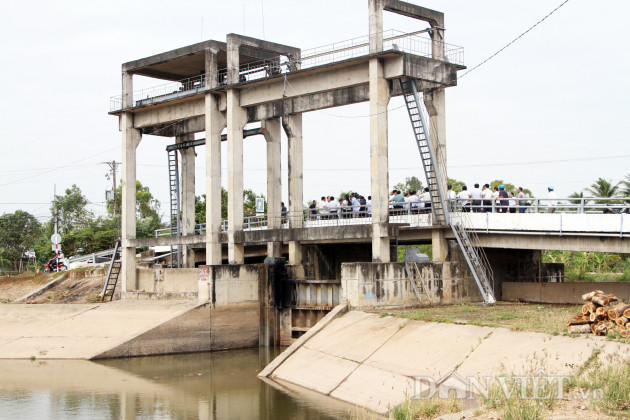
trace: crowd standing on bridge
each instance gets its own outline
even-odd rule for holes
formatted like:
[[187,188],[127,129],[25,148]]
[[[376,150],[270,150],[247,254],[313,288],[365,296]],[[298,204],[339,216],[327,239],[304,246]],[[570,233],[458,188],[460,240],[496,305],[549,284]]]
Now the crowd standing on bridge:
[[[448,185],[447,198],[451,211],[478,212],[490,212],[495,211],[501,213],[524,213],[530,204],[528,200],[529,196],[524,191],[523,187],[518,187],[517,192],[507,192],[503,184],[493,188],[488,184],[484,184],[481,188],[476,182],[470,192],[467,186],[463,185],[459,194],[454,191],[452,185]],[[338,199],[333,196],[323,196],[319,200],[312,200],[307,209],[310,219],[318,219],[360,217],[372,216],[372,205],[371,196],[365,197],[355,192]],[[430,191],[428,187],[420,191],[411,190],[404,194],[397,189],[392,190],[389,200],[390,214],[410,213],[430,213],[432,203]],[[558,201],[553,186],[548,186],[548,212],[553,213],[558,205]],[[283,202],[282,207],[282,213],[286,216],[287,210]]]

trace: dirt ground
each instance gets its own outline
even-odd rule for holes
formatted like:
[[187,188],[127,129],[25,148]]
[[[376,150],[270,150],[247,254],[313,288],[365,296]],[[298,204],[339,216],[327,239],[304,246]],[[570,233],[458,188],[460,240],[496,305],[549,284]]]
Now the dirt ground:
[[52,280],[60,276],[64,276],[63,280],[46,292],[27,301],[27,303],[93,303],[101,300],[99,296],[104,284],[106,274],[104,269],[80,269],[59,273],[43,274],[26,273],[15,276],[0,277],[0,303],[11,303],[24,296],[35,291]]

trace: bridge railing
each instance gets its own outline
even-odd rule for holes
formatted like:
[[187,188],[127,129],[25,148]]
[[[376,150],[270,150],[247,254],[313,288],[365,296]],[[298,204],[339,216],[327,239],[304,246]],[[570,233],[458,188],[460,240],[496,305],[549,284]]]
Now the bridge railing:
[[506,213],[562,213],[585,214],[611,214],[630,213],[630,197],[601,198],[585,197],[575,198],[569,197],[567,198],[528,198],[520,199],[512,198],[492,199],[488,200],[456,199],[449,200],[451,211],[477,212]]
[[[522,204],[508,201],[507,205],[503,206],[499,200],[482,201],[478,204],[473,204],[471,200],[454,199],[449,201],[450,212],[527,213],[609,214],[630,214],[630,197],[612,198],[557,198],[556,199],[546,198],[529,198],[521,199]],[[272,216],[272,225],[284,229],[291,227],[324,227],[368,224],[372,224],[372,214],[370,206],[362,206],[356,207],[348,206],[331,209],[308,208],[295,212],[278,212]],[[409,224],[413,226],[431,226],[431,208],[424,206],[429,203],[420,202],[418,203],[401,203],[401,207],[389,208],[389,222]],[[265,229],[269,228],[269,215],[264,213],[245,217],[242,228],[246,231]],[[155,237],[170,236],[171,232],[169,228],[155,230]],[[206,225],[203,223],[195,225],[195,234],[206,234]],[[227,220],[222,220],[221,227],[221,232],[228,232]]]

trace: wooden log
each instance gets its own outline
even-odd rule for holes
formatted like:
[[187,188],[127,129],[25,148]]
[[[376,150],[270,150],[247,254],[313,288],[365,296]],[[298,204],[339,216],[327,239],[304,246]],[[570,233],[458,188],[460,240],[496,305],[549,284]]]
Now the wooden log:
[[630,319],[630,308],[625,310],[624,309],[623,316],[625,317],[629,319]]
[[609,298],[602,295],[596,295],[592,297],[591,302],[596,304],[597,305],[602,306],[606,306],[610,303],[610,299]]
[[595,313],[591,313],[589,317],[590,321],[592,322],[596,322],[600,321],[604,319],[604,315],[599,314]]
[[593,304],[589,302],[585,304],[582,307],[581,311],[583,315],[587,315],[590,314]]
[[606,329],[611,329],[616,325],[614,321],[608,320],[606,322],[605,320]]
[[595,312],[596,312],[597,315],[607,316],[608,310],[610,308],[606,307],[598,307]]
[[584,324],[582,325],[572,325],[568,326],[568,332],[571,333],[581,334],[586,333],[592,333],[590,324]]
[[630,331],[626,330],[622,330],[620,333],[620,335],[624,338],[628,338],[630,335]]
[[624,326],[627,324],[628,320],[629,319],[624,316],[621,316],[615,319],[616,324],[620,326]]
[[596,311],[597,307],[598,306],[590,302],[589,302],[583,306],[587,307],[586,308],[587,312],[586,314],[594,313]]
[[594,296],[600,294],[598,295],[604,294],[604,292],[600,290],[596,290],[582,295],[582,300],[588,302],[592,301],[591,300]]
[[630,309],[630,305],[622,303],[608,310],[608,317],[612,320],[614,320],[619,317],[623,316],[624,311],[628,309]]
[[604,322],[600,322],[595,325],[595,327],[594,334],[597,335],[602,336],[600,335],[605,335],[607,331],[606,323]]
[[590,319],[582,319],[580,320],[574,319],[569,321],[568,320],[568,325],[582,325],[589,324],[591,323]]

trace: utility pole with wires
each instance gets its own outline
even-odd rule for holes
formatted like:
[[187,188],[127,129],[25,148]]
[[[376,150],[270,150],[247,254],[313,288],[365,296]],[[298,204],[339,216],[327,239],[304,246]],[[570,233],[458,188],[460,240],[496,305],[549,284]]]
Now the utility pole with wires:
[[[113,187],[112,189],[114,205],[113,210],[113,215],[116,215],[117,209],[116,181],[116,172],[117,168],[121,163],[114,160],[110,162],[101,162],[104,164],[109,165],[110,171],[105,174],[107,180],[112,179],[113,183]],[[109,201],[112,201],[107,197],[107,193],[105,198]]]

